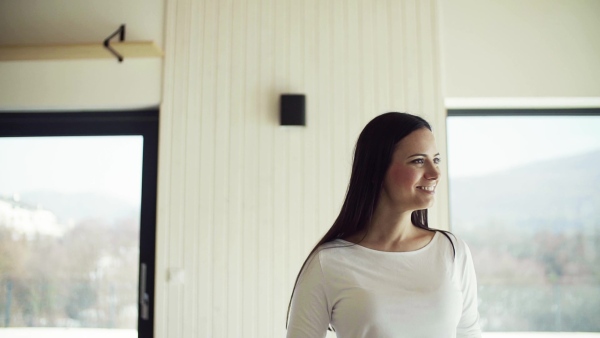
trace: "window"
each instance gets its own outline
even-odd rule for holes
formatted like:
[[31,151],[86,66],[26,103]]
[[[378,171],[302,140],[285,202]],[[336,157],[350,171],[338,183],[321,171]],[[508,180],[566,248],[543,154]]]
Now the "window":
[[70,335],[94,337],[152,337],[153,294],[158,120],[158,110],[132,112],[36,113],[1,113],[0,119],[0,335],[8,337],[66,337]]
[[[571,337],[570,332],[595,332],[594,336],[600,337],[600,210],[600,110],[578,111],[469,111],[448,111],[448,141],[451,229],[468,243],[472,252],[478,280],[479,304],[482,328],[486,332],[564,332],[559,337]],[[508,333],[501,337],[513,337]]]

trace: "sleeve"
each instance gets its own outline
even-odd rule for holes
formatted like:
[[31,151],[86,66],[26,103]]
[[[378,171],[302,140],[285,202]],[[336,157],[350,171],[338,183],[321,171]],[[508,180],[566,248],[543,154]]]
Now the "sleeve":
[[291,307],[289,321],[287,331],[287,338],[310,338],[325,337],[330,322],[329,303],[327,299],[326,287],[318,251],[310,257],[304,269],[301,273],[292,297]]
[[479,321],[477,286],[476,276],[470,250],[466,244],[460,240],[457,241],[461,243],[457,249],[457,268],[457,272],[460,276],[459,282],[463,297],[463,308],[461,317],[457,329],[457,338],[478,338],[482,337]]

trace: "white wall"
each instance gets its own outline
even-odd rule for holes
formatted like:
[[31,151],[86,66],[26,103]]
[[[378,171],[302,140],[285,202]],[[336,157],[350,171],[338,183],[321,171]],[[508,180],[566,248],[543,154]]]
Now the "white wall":
[[[86,60],[20,61],[0,62],[0,110],[99,110],[144,108],[159,105],[161,100],[162,62],[161,58],[139,59],[130,58],[119,64],[116,59]],[[162,48],[163,42],[164,0],[117,0],[95,1],[47,0],[1,0],[0,5],[0,46],[21,45],[54,45],[80,43],[97,43],[101,45],[104,39],[117,30],[122,23],[126,24],[126,41],[153,41]]]
[[135,109],[159,106],[161,99],[162,60],[158,58],[145,58],[141,59],[126,59],[121,64],[115,59],[85,60],[21,61],[0,62],[0,110],[9,111],[63,111]]
[[[341,0],[180,0],[167,2],[165,49],[165,77],[161,118],[158,221],[156,337],[284,337],[286,309],[294,280],[302,262],[316,241],[332,223],[341,205],[350,171],[352,147],[363,125],[375,115],[392,110],[401,110],[423,115],[433,122],[442,153],[445,149],[445,121],[442,103],[439,63],[437,9],[435,1],[411,0],[395,1]],[[307,98],[307,127],[278,126],[278,100],[280,93],[304,93]],[[433,226],[447,227],[447,189],[440,189],[440,204],[431,221]],[[168,271],[185,271],[185,283],[168,280]]]
[[0,45],[27,45],[101,42],[115,31],[122,24],[127,24],[126,40],[135,41],[154,41],[158,46],[163,47],[164,12],[165,0],[113,0],[91,1],[56,0],[1,0],[0,8]]
[[[600,0],[558,0],[554,1],[540,0],[451,0],[441,2],[444,89],[446,98],[521,98],[543,98],[569,98],[571,102],[586,102],[580,98],[600,98]],[[600,106],[600,100],[586,100]]]
[[[167,2],[138,0],[91,2],[59,0],[20,1],[8,0],[0,1],[0,31],[12,33],[0,36],[0,44],[47,44],[101,41],[122,23],[127,23],[127,40],[154,40],[166,50],[165,58],[150,63],[101,61],[0,62],[0,109],[117,109],[139,107],[161,102],[155,326],[157,337],[280,337],[284,335],[285,313],[294,279],[308,250],[332,223],[341,205],[350,171],[352,148],[363,125],[375,115],[388,111],[407,111],[427,117],[434,126],[441,152],[445,153],[445,123],[441,91],[437,1],[412,0],[394,1],[344,0],[171,0]],[[307,97],[307,128],[279,127],[278,122],[278,95],[288,92],[304,93]],[[447,228],[447,186],[443,183],[438,190],[438,205],[432,213],[431,226]],[[182,283],[168,277],[170,272],[184,271]]]
[[[307,251],[335,217],[345,192],[354,142],[363,124],[376,114],[390,110],[405,110],[426,116],[433,123],[443,153],[445,140],[439,46],[444,45],[445,97],[599,97],[598,1],[568,0],[553,1],[479,0],[455,0],[438,2],[418,0],[390,1],[345,0],[171,0],[166,3],[160,0],[73,1],[69,0],[0,0],[0,44],[77,43],[103,40],[122,23],[127,23],[127,40],[153,40],[165,49],[164,82],[160,76],[163,64],[121,64],[80,64],[74,60],[51,63],[0,63],[0,109],[17,108],[55,109],[140,107],[161,102],[162,91],[159,181],[156,324],[157,337],[282,337],[284,329],[285,312],[293,280]],[[278,127],[277,99],[284,91],[307,94],[307,128]],[[445,227],[447,218],[447,190],[444,186],[431,225]],[[169,268],[185,270],[184,284],[168,281]],[[127,85],[115,88],[111,79],[134,80],[142,87]],[[443,16],[442,39],[438,33],[438,9]],[[18,100],[5,94],[11,90],[18,94]]]

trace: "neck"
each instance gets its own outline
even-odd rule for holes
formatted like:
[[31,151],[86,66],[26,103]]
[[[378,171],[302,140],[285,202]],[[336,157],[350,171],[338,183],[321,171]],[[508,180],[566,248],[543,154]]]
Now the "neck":
[[412,210],[400,210],[387,206],[383,203],[380,203],[375,210],[372,220],[368,227],[368,231],[364,239],[370,242],[377,242],[382,244],[402,242],[415,236],[417,229],[411,222],[411,218]]
[[371,222],[365,230],[349,239],[350,241],[375,250],[396,252],[409,251],[413,251],[422,248],[428,244],[433,238],[434,233],[430,231],[414,226],[411,221],[412,210],[406,211],[401,211],[390,208],[385,208],[384,204],[380,204],[376,209]]
[[406,251],[412,251],[425,247],[433,238],[434,232],[414,226],[411,221],[412,210],[400,210],[390,207],[386,207],[386,203],[379,203],[367,228],[344,239],[351,242],[373,249],[381,251],[399,252]]

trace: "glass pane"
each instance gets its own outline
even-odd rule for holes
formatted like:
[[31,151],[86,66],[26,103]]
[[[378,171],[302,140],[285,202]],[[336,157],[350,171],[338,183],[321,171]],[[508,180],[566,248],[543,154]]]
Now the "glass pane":
[[0,337],[68,337],[72,336],[99,337],[137,337],[138,272],[143,138],[139,136],[113,136],[87,137],[54,137],[0,138]]
[[[564,332],[546,336],[557,337],[574,337],[573,332],[596,332],[588,335],[600,338],[600,224],[600,117],[449,117],[448,122],[448,147],[449,155],[451,226],[453,231],[466,240],[472,251],[478,280],[481,322],[484,332]],[[518,337],[513,334],[488,336],[491,337]]]

